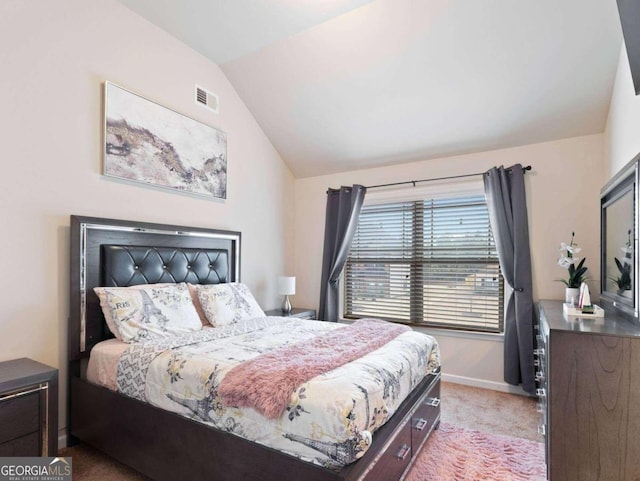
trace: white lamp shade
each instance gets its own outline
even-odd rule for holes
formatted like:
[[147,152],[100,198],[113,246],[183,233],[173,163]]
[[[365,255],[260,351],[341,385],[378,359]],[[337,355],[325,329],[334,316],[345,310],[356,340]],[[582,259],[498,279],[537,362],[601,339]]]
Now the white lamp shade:
[[295,295],[295,284],[296,278],[288,276],[278,276],[278,294],[283,295]]

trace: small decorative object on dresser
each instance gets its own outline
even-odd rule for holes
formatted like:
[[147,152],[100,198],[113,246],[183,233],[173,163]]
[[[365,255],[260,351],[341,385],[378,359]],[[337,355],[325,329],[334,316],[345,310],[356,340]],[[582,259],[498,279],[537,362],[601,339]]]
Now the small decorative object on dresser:
[[316,319],[316,309],[297,308],[293,308],[287,313],[280,309],[277,309],[265,311],[265,315],[269,316],[294,317],[302,319]]
[[565,317],[576,317],[580,318],[589,317],[604,317],[604,311],[599,305],[592,304],[589,289],[586,283],[583,282],[580,288],[579,302],[578,302],[577,306],[565,302],[563,305],[563,313]]
[[283,295],[284,297],[282,308],[282,312],[287,313],[291,312],[292,307],[288,295],[295,295],[295,284],[296,278],[291,276],[279,276],[278,279],[278,294]]
[[58,376],[56,369],[26,358],[0,362],[0,456],[55,456],[57,452]]
[[574,240],[575,232],[572,232],[571,240],[569,244],[562,242],[559,250],[561,254],[558,260],[558,264],[562,267],[568,270],[568,277],[565,279],[557,279],[557,281],[564,283],[566,287],[565,292],[565,303],[578,304],[579,291],[581,284],[587,280],[586,272],[588,268],[584,266],[586,258],[581,259],[575,256],[582,250]]

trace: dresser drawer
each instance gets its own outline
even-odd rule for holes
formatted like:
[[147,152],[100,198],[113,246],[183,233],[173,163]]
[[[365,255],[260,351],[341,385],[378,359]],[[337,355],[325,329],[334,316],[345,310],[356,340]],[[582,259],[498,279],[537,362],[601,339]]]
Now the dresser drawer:
[[417,452],[418,449],[425,439],[439,418],[440,408],[440,383],[438,382],[433,387],[413,415],[411,419],[411,441],[413,450]]
[[34,392],[16,397],[4,397],[0,396],[0,444],[7,442],[26,435],[39,431],[40,427],[40,392]]
[[377,464],[378,469],[365,477],[365,481],[387,481],[393,479],[400,479],[401,474],[407,469],[412,458],[411,435],[411,427],[408,422],[402,429],[396,438],[382,454]]

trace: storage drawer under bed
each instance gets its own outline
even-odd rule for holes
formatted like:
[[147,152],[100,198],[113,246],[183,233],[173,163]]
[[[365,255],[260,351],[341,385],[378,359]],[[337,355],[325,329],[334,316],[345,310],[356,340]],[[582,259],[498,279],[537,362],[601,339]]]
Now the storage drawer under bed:
[[411,428],[410,424],[405,424],[395,438],[382,453],[377,463],[379,469],[365,477],[365,481],[383,481],[399,479],[402,474],[408,467],[412,458],[411,433]]
[[408,469],[419,453],[428,436],[438,424],[440,419],[440,380],[438,374],[438,378],[427,392],[423,394],[420,400],[412,411],[408,413],[402,425],[398,429],[393,441],[378,455],[377,465],[380,469],[365,476],[364,481],[386,481],[392,479],[401,479],[402,474]]
[[421,445],[425,440],[439,419],[440,413],[440,383],[438,382],[432,388],[423,399],[411,419],[411,442],[413,449],[417,451]]

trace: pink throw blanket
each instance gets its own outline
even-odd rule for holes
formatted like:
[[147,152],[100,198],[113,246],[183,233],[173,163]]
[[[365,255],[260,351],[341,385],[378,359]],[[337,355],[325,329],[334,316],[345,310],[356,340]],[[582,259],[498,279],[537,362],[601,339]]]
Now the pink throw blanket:
[[235,367],[229,371],[220,384],[218,392],[226,406],[252,407],[268,418],[277,418],[282,415],[297,387],[316,376],[334,369],[359,358],[379,348],[391,340],[411,329],[406,326],[370,319],[363,319],[342,328],[338,328],[305,341],[260,355]]

